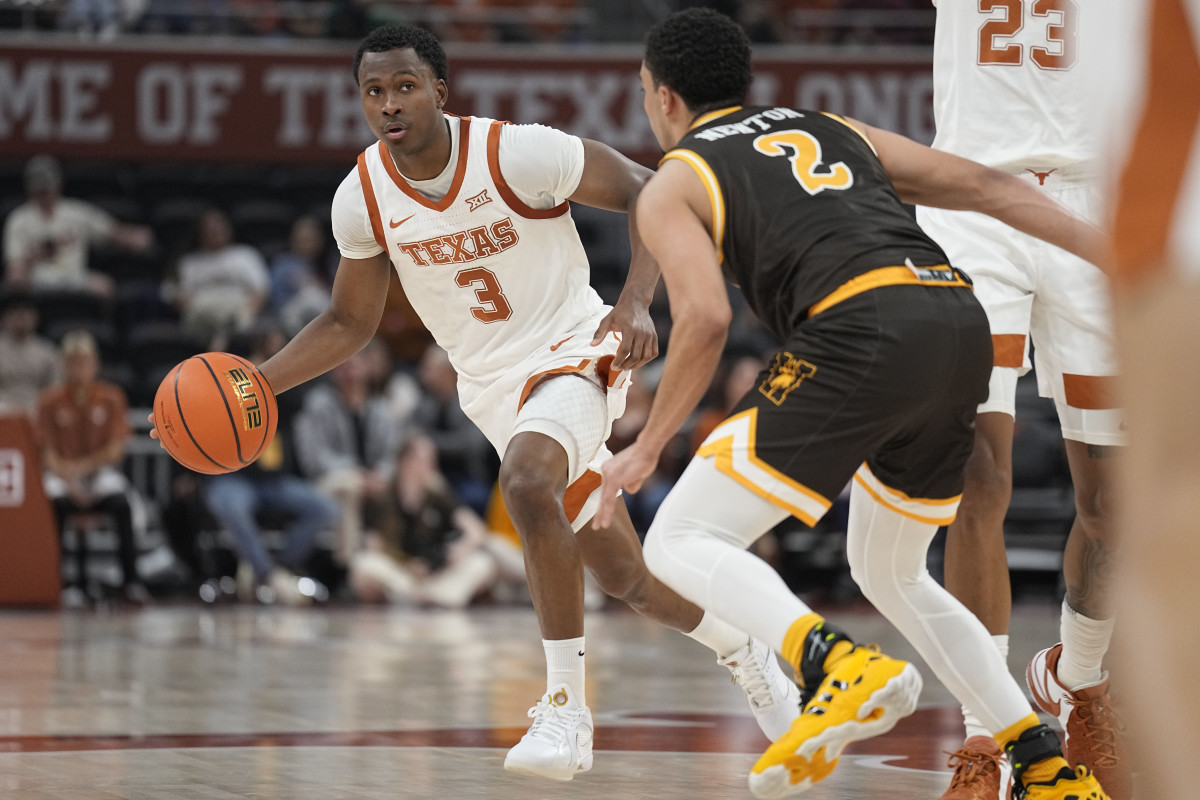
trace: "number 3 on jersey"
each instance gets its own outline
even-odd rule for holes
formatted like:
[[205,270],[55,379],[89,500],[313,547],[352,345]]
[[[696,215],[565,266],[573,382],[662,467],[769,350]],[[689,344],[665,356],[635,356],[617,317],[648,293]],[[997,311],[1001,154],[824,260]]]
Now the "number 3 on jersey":
[[1044,24],[1046,46],[1029,46],[1029,57],[1038,68],[1046,70],[1068,70],[1075,65],[1077,57],[1077,44],[1078,8],[1076,0],[977,0],[979,12],[990,15],[979,29],[979,64],[1017,66],[1024,62],[1024,46],[1011,40],[1026,25],[1025,14],[1028,10],[1032,24]]
[[794,177],[806,192],[814,196],[826,189],[849,189],[853,184],[853,174],[844,162],[838,162],[818,171],[824,164],[821,143],[808,132],[794,129],[767,133],[755,139],[753,145],[757,151],[768,156],[787,156],[792,165]]
[[478,320],[485,323],[507,320],[512,314],[511,308],[494,274],[489,270],[479,267],[462,270],[455,275],[455,281],[457,285],[464,288],[482,284],[480,288],[475,288],[475,297],[482,305],[470,308],[471,314]]

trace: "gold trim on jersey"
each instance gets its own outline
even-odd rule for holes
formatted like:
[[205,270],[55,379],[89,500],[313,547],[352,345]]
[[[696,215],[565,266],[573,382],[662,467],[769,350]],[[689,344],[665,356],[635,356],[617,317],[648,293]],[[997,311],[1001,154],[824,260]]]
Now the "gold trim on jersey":
[[[892,266],[879,268],[857,276],[844,283],[809,308],[807,317],[812,317],[849,298],[869,290],[892,285],[919,284],[929,286],[953,286],[970,288],[971,284],[966,281],[958,271],[952,271],[948,265],[938,265],[929,267],[911,268],[907,266]],[[925,272],[934,272],[943,271],[954,275],[953,279],[938,279],[918,274],[918,270]]]
[[854,479],[875,501],[897,513],[923,523],[938,525],[948,525],[955,520],[962,494],[946,499],[928,499],[911,497],[882,483],[864,462],[855,474]]
[[876,149],[864,132],[845,118],[830,112],[826,112],[822,111],[821,114],[837,121],[848,127],[856,133],[870,148],[875,155],[878,156]]
[[660,160],[659,165],[670,159],[678,159],[691,166],[700,178],[709,196],[712,214],[712,239],[719,263],[723,262],[723,242],[725,223],[725,205],[719,181],[703,157],[693,151],[685,149],[673,149],[665,154]]
[[708,112],[699,117],[689,126],[688,131],[692,130],[713,120],[722,116],[741,110],[743,106],[736,105]]
[[814,526],[830,507],[831,501],[772,467],[756,455],[755,449],[758,408],[751,408],[723,421],[706,439],[695,455],[702,457],[713,457],[716,468],[759,496],[786,510],[810,526]]

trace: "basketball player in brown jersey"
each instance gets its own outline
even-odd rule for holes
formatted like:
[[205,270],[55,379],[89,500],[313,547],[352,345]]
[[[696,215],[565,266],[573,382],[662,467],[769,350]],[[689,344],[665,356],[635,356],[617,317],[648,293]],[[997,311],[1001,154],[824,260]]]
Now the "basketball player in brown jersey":
[[813,695],[791,730],[766,751],[749,774],[750,790],[760,798],[799,795],[830,774],[845,744],[885,732],[915,708],[922,682],[914,666],[855,643],[796,597],[771,567],[745,549],[790,514],[812,525],[846,483],[853,480],[847,546],[852,574],[868,599],[903,633],[960,701],[975,711],[1010,756],[1016,781],[1029,799],[1105,798],[1092,773],[1066,764],[1056,735],[1042,724],[996,652],[983,624],[928,575],[924,557],[937,528],[955,518],[976,408],[986,392],[992,352],[988,321],[968,282],[904,210],[901,200],[977,210],[1094,260],[1100,253],[1099,234],[1014,177],[845,119],[808,110],[742,106],[751,78],[749,42],[740,27],[719,13],[694,9],[672,15],[649,31],[641,74],[647,116],[667,155],[638,200],[638,226],[666,281],[675,328],[653,408],[639,439],[603,467],[606,504],[620,487],[636,491],[709,384],[731,317],[722,277],[739,284],[751,308],[783,343],[774,363],[703,445],[660,509],[644,544],[649,569],[683,596],[776,646]]

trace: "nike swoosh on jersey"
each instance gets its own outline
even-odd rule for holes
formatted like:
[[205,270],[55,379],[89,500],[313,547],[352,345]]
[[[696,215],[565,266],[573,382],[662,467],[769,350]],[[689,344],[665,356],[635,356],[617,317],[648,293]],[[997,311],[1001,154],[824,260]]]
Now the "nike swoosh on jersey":
[[405,222],[415,216],[415,214],[407,217],[397,222],[393,221],[389,219],[389,227],[393,229],[400,227]]
[[576,335],[572,335],[567,337],[559,342],[553,345],[549,348],[552,352],[557,351],[561,345],[573,338]]

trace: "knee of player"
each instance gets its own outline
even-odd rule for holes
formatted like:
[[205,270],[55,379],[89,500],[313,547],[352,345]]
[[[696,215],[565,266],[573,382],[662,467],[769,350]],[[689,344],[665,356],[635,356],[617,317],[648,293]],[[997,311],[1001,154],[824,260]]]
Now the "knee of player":
[[554,506],[561,506],[561,498],[555,490],[552,478],[533,466],[507,463],[502,464],[499,476],[500,489],[505,503],[510,513],[515,518],[531,513],[550,513]]
[[624,602],[636,606],[642,597],[651,578],[643,563],[631,559],[622,561],[610,560],[605,562],[602,567],[593,570],[593,574],[600,588],[608,595]]
[[888,596],[899,595],[899,583],[901,579],[885,555],[876,551],[875,558],[865,547],[860,549],[848,551],[848,563],[852,578],[859,587],[865,598],[874,604],[882,601],[886,602]]
[[969,515],[992,512],[1003,514],[1007,508],[1012,494],[1012,469],[1010,463],[997,460],[976,452],[967,462],[964,477],[964,488],[959,513]]

